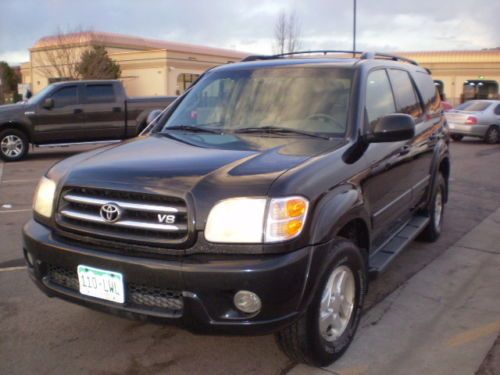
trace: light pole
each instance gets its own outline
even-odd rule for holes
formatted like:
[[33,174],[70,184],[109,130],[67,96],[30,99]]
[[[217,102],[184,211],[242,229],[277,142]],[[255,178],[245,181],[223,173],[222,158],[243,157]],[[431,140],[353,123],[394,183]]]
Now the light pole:
[[353,0],[353,57],[355,57],[356,45],[356,11],[357,13],[356,4],[357,0]]

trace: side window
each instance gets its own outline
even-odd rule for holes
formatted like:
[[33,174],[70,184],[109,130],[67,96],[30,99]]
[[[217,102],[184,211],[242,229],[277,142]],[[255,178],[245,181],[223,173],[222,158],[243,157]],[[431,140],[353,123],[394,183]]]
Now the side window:
[[397,69],[389,69],[388,71],[397,105],[397,112],[408,114],[415,118],[420,117],[422,113],[422,109],[415,89],[408,72]]
[[418,72],[414,74],[414,76],[418,89],[422,97],[424,103],[425,111],[432,114],[433,113],[441,111],[441,102],[439,93],[430,75],[426,72]]
[[93,84],[85,86],[85,103],[110,103],[115,102],[115,96],[113,88],[113,85],[109,84]]
[[496,106],[495,111],[494,111],[496,115],[500,115],[500,104]]
[[61,108],[66,106],[78,104],[77,91],[77,86],[65,86],[54,93],[51,97],[54,101],[54,108]]
[[365,102],[366,115],[371,129],[379,119],[384,116],[390,114],[395,113],[396,111],[393,94],[386,71],[384,70],[376,70],[368,75]]

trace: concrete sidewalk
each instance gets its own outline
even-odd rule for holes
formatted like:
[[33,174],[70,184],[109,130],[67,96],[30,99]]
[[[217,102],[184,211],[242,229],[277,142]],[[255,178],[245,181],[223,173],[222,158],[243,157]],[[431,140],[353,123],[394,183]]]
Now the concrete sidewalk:
[[[446,252],[409,280],[364,316],[354,341],[345,355],[330,368],[316,369],[301,365],[293,369],[290,374],[373,374],[409,375],[414,374],[464,375],[475,374],[494,343],[500,331],[500,208],[451,247]],[[500,364],[496,371],[500,374]]]

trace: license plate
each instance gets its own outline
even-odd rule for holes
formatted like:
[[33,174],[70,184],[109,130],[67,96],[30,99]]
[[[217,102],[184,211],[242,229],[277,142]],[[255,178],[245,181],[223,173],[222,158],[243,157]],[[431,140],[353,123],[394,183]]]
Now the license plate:
[[79,290],[81,294],[119,303],[124,303],[124,294],[123,275],[120,273],[99,269],[98,269],[83,265],[79,265],[77,269],[79,281]]

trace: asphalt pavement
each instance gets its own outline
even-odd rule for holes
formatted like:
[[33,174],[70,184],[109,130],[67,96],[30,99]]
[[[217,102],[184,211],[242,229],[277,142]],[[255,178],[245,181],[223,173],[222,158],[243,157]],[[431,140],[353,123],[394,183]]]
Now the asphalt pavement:
[[[292,363],[280,352],[271,335],[252,337],[197,336],[175,327],[156,325],[123,319],[96,312],[55,299],[46,298],[30,281],[23,264],[21,248],[21,226],[30,218],[32,194],[38,180],[53,163],[85,148],[37,150],[24,161],[0,165],[0,374],[285,374],[337,373],[342,374],[472,374],[479,368],[486,374],[500,373],[498,344],[493,345],[500,329],[500,297],[497,290],[500,280],[498,246],[500,195],[500,145],[486,145],[473,139],[451,145],[452,166],[450,200],[446,208],[442,235],[438,242],[431,244],[415,242],[371,285],[362,324],[355,341],[341,361],[326,369],[316,369]],[[441,361],[442,367],[434,367]]]

